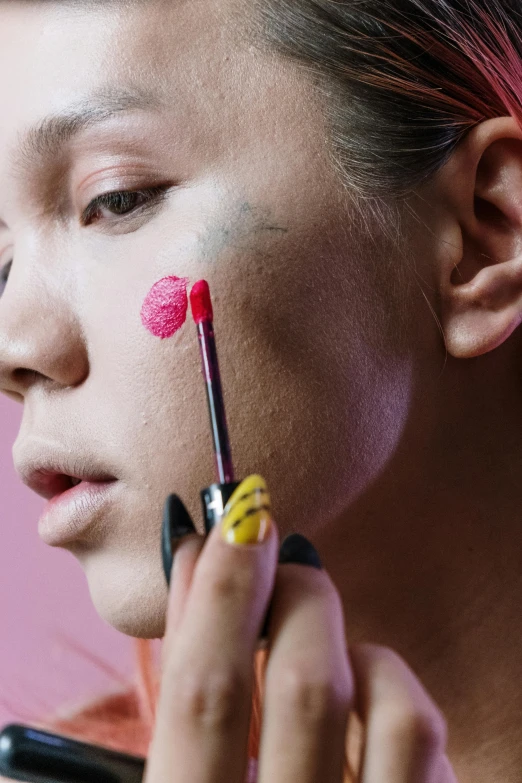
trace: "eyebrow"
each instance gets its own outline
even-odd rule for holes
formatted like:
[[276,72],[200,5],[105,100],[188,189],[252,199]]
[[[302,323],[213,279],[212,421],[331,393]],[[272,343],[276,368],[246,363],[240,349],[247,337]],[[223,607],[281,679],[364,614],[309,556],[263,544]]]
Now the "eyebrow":
[[46,162],[57,160],[65,147],[69,143],[82,131],[90,127],[108,120],[122,113],[140,110],[159,110],[163,105],[158,96],[148,91],[118,88],[120,89],[106,89],[56,114],[49,115],[27,130],[19,140],[17,148],[9,155],[15,171],[25,174]]

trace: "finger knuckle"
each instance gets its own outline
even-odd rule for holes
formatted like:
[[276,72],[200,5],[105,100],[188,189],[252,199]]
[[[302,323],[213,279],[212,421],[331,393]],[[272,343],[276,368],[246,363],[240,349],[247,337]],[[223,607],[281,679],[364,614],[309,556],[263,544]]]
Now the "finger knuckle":
[[280,698],[285,706],[285,710],[293,714],[297,714],[304,723],[317,724],[337,716],[347,708],[347,699],[344,694],[344,690],[338,688],[334,680],[330,677],[321,675],[305,666],[289,665],[279,671],[275,686]]
[[390,706],[381,711],[379,722],[379,734],[388,741],[411,745],[427,756],[445,749],[447,734],[446,723],[441,713],[436,710],[423,711],[410,709],[400,709]]
[[256,592],[256,581],[253,569],[243,567],[225,570],[221,572],[211,574],[209,580],[209,589],[214,600],[221,602],[235,602],[239,599],[247,602],[252,600]]
[[194,673],[187,673],[178,675],[175,682],[171,684],[175,702],[174,708],[182,722],[188,721],[192,725],[196,724],[206,729],[218,731],[225,731],[233,725],[237,719],[247,692],[247,684],[244,677],[232,667],[224,669],[215,668],[211,671],[199,676]]

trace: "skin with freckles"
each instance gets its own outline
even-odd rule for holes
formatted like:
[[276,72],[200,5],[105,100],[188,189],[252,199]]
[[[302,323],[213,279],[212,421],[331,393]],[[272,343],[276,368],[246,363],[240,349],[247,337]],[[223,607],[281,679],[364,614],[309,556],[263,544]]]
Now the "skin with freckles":
[[[49,446],[91,456],[118,480],[112,500],[82,533],[60,543],[78,557],[99,615],[123,633],[150,639],[164,635],[167,594],[159,550],[161,511],[166,495],[178,493],[202,530],[199,491],[213,480],[212,448],[195,329],[186,317],[186,287],[203,278],[211,284],[229,429],[238,477],[259,473],[267,480],[281,537],[298,529],[314,542],[342,597],[350,639],[387,645],[406,658],[448,718],[452,758],[463,780],[487,781],[490,741],[497,742],[505,779],[522,764],[517,736],[522,694],[514,692],[522,630],[517,603],[520,587],[521,450],[520,337],[516,328],[522,319],[522,133],[510,118],[487,121],[471,132],[436,178],[417,190],[398,223],[384,230],[375,217],[358,212],[331,163],[323,108],[305,74],[260,52],[245,37],[238,0],[184,2],[82,9],[55,3],[0,2],[0,75],[0,159],[0,266],[12,265],[0,301],[0,389],[25,405],[14,460]],[[176,279],[183,301],[167,324],[154,293],[159,281]],[[42,130],[47,116],[63,114],[59,149]],[[474,212],[475,198],[496,208]],[[84,125],[71,119],[73,111],[87,113]]]

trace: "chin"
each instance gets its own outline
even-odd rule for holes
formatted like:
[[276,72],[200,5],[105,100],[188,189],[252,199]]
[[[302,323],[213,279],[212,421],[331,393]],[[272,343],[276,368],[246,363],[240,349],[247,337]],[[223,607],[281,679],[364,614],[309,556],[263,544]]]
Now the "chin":
[[97,612],[102,619],[116,630],[131,637],[145,639],[163,638],[165,631],[166,615],[168,600],[168,592],[161,566],[153,571],[143,564],[136,564],[132,567],[121,567],[103,568],[98,562],[95,567],[92,563],[85,569],[92,601]]

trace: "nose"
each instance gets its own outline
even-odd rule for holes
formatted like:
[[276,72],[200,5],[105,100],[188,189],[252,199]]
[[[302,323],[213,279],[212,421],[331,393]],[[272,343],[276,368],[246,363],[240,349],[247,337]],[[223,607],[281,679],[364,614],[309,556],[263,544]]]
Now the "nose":
[[36,384],[62,388],[79,385],[88,375],[88,355],[81,326],[65,290],[35,274],[35,268],[24,270],[14,262],[6,287],[0,299],[0,391],[19,400],[24,400],[30,389]]

